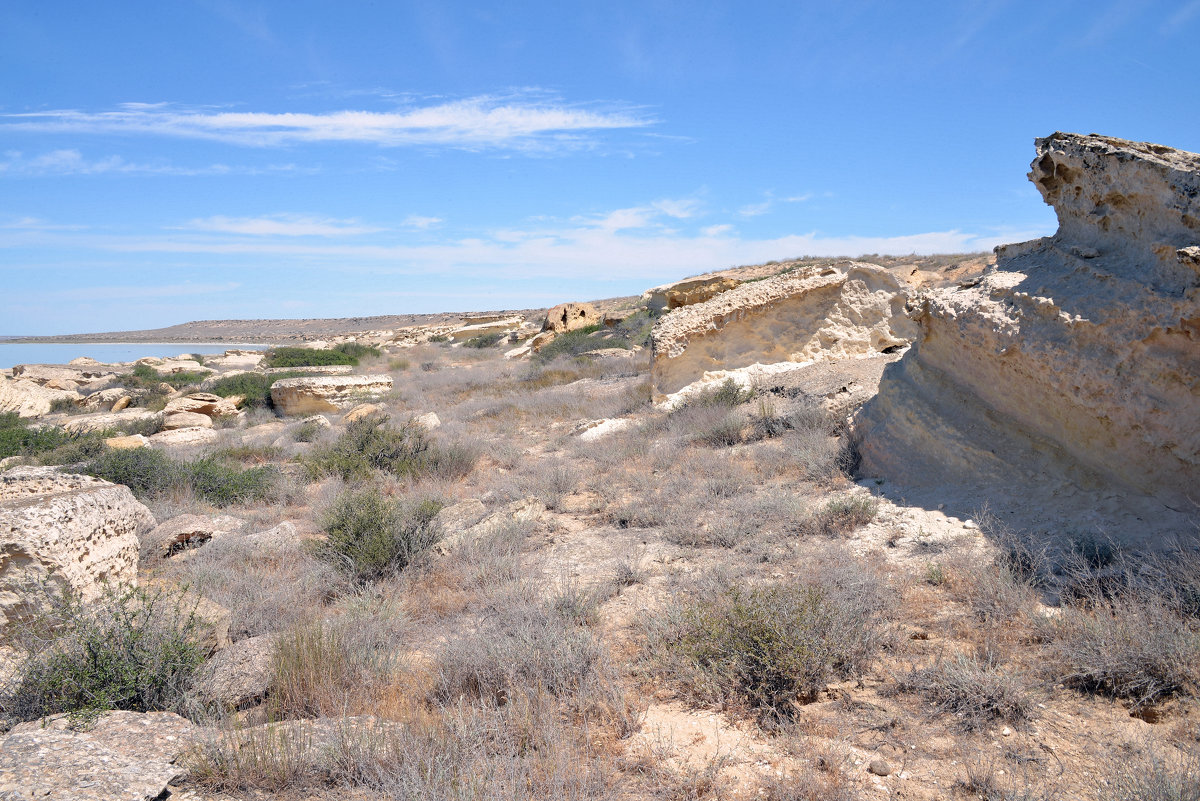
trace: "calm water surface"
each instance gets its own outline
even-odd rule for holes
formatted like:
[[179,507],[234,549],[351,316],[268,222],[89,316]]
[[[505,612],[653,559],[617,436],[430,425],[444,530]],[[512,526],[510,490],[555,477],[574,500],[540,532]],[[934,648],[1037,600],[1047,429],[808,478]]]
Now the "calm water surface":
[[128,362],[147,357],[169,357],[186,353],[195,354],[220,354],[230,349],[246,349],[263,350],[269,346],[262,344],[233,344],[229,343],[211,344],[189,343],[82,343],[22,344],[0,342],[0,371],[18,364],[66,364],[77,357],[89,357],[103,363]]

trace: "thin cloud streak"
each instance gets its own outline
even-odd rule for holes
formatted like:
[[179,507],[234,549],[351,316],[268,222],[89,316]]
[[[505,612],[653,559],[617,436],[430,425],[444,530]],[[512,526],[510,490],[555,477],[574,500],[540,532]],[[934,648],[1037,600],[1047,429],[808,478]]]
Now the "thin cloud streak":
[[0,161],[0,177],[6,174],[16,176],[138,174],[176,176],[232,175],[252,175],[286,173],[303,173],[310,174],[317,171],[312,168],[301,168],[294,164],[267,165],[260,167],[233,166],[222,164],[214,164],[197,167],[189,167],[163,163],[137,163],[127,161],[120,156],[115,155],[89,160],[77,149],[59,149],[28,157],[19,151],[9,151],[4,154],[5,160]]
[[327,237],[359,235],[378,232],[384,229],[362,225],[354,220],[343,220],[311,216],[282,214],[253,218],[238,218],[219,216],[191,220],[182,228],[194,230],[257,236],[318,236]]
[[390,112],[347,110],[319,113],[234,112],[184,108],[161,104],[126,104],[114,111],[96,112],[65,110],[0,115],[0,128],[45,133],[141,135],[216,141],[242,146],[269,147],[311,143],[354,142],[390,147],[418,145],[443,146],[472,150],[495,148],[523,149],[578,146],[598,131],[640,128],[655,123],[628,110],[593,110],[526,97],[483,96]]

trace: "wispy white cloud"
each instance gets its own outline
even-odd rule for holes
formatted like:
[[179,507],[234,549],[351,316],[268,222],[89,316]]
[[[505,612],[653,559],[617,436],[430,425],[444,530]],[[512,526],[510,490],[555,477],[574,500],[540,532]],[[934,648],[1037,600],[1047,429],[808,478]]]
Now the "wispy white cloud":
[[86,226],[53,223],[43,219],[31,216],[25,216],[0,222],[0,229],[4,229],[20,231],[60,231],[83,230]]
[[402,227],[424,230],[432,228],[445,221],[441,218],[430,216],[410,215],[401,222]]
[[409,145],[446,146],[467,149],[547,149],[582,145],[599,131],[639,128],[653,124],[653,120],[629,108],[590,108],[569,104],[532,92],[507,96],[483,96],[407,107],[396,111],[345,110],[319,113],[239,112],[159,104],[127,103],[112,111],[92,112],[69,109],[0,115],[0,126],[11,129],[47,133],[132,134],[219,141],[238,145],[263,147],[322,142],[359,142],[391,147]]
[[78,149],[60,149],[30,156],[18,151],[6,151],[0,163],[0,175],[57,175],[140,174],[188,176],[211,175],[285,173],[312,173],[315,169],[292,164],[281,164],[252,167],[215,164],[193,167],[177,165],[164,162],[139,163],[127,161],[117,154],[88,160]]
[[796,203],[805,202],[811,199],[813,195],[809,193],[784,197],[777,197],[771,192],[767,192],[762,202],[744,205],[738,210],[738,214],[743,217],[751,217],[760,216],[770,212],[777,203]]
[[378,232],[384,229],[362,225],[358,221],[289,214],[279,214],[253,218],[218,216],[194,219],[185,224],[184,228],[202,231],[255,236],[314,236],[329,237],[359,235]]

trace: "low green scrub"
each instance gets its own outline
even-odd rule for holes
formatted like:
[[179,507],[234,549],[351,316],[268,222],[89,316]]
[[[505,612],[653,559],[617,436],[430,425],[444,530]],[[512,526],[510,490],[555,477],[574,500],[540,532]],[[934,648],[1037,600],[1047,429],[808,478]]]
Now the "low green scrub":
[[357,360],[361,360],[365,358],[379,358],[382,354],[377,348],[359,343],[355,342],[346,342],[335,346],[333,350]]
[[596,324],[559,334],[549,343],[531,356],[531,363],[535,365],[543,365],[561,357],[572,357],[588,351],[606,347],[618,347],[623,346],[603,339],[596,335],[603,330],[603,326]]
[[497,344],[507,336],[505,333],[499,333],[483,334],[470,338],[463,342],[464,347],[479,349],[491,347]]
[[355,365],[359,364],[359,358],[336,349],[322,349],[291,347],[279,347],[269,350],[261,363],[264,368],[283,368],[309,366]]
[[377,487],[371,486],[348,491],[338,497],[323,517],[323,528],[328,538],[316,548],[316,555],[334,565],[357,581],[366,582],[378,580],[396,574],[435,543],[441,533],[433,519],[443,506],[439,501],[427,499],[413,501],[385,497]]
[[81,472],[129,487],[138,499],[156,499],[173,493],[192,491],[199,499],[219,507],[267,500],[274,496],[280,483],[280,475],[277,469],[270,465],[242,469],[221,458],[208,457],[188,462],[175,460],[160,451],[148,448],[105,451],[81,468]]
[[414,477],[422,475],[437,474],[447,478],[458,478],[469,473],[474,463],[474,455],[464,448],[439,446],[422,426],[411,421],[399,426],[388,425],[386,415],[374,415],[349,423],[343,434],[330,444],[316,448],[303,462],[311,476],[337,475],[346,480],[368,479],[376,469],[400,476]]
[[241,405],[245,408],[272,408],[270,389],[275,381],[306,375],[301,372],[287,372],[272,374],[249,372],[224,377],[216,380],[209,386],[208,391],[222,397],[241,396],[245,399]]
[[859,585],[851,588],[810,584],[773,584],[747,588],[737,585],[683,595],[648,622],[652,652],[659,669],[675,680],[686,694],[704,702],[738,702],[782,717],[794,713],[797,701],[812,700],[831,678],[857,673],[866,667],[883,640],[879,604]]
[[149,711],[182,711],[187,690],[205,655],[199,644],[203,625],[194,612],[196,603],[178,592],[109,586],[99,599],[85,606],[72,598],[54,598],[48,611],[22,626],[11,640],[25,656],[16,685],[2,705],[18,719],[31,720],[62,712],[87,718],[108,710]]
[[210,375],[210,371],[200,372],[192,372],[160,373],[151,366],[144,364],[136,365],[132,372],[118,377],[117,382],[126,387],[153,391],[158,390],[160,385],[165,383],[177,390],[183,387],[198,384]]
[[30,426],[28,421],[11,412],[0,414],[0,458],[19,456],[42,465],[70,464],[95,457],[106,449],[102,439],[119,432],[112,431],[71,433],[61,428],[50,426],[35,428]]

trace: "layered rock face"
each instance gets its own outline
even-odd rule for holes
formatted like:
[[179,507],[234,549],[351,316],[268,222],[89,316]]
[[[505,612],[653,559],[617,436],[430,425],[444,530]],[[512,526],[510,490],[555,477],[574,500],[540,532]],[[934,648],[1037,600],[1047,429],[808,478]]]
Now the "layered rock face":
[[905,284],[883,268],[863,263],[852,263],[845,267],[807,270],[745,284],[718,294],[706,301],[675,310],[662,318],[652,332],[654,395],[660,398],[704,377],[705,372],[784,362],[806,362],[873,355],[906,344],[917,330],[905,313]]
[[1038,141],[1030,178],[1059,215],[1059,231],[1052,237],[997,249],[998,266],[975,285],[927,291],[916,302],[920,334],[911,350],[885,373],[878,395],[861,410],[854,423],[864,474],[916,485],[976,478],[1038,485],[1050,474],[1068,478],[1075,487],[1123,485],[1182,510],[1200,497],[1200,255],[1200,156],[1164,147],[1109,138],[1059,133]]
[[100,594],[103,581],[136,583],[140,531],[153,527],[155,522],[149,510],[135,499],[128,488],[86,476],[63,474],[52,468],[18,468],[0,474],[0,628],[26,615],[29,599],[26,593],[30,586],[48,581],[59,588],[76,592],[85,601]]
[[643,293],[642,299],[649,308],[657,311],[674,309],[697,304],[706,301],[719,294],[739,286],[743,281],[726,276],[713,277],[687,280],[654,288]]
[[303,377],[279,380],[272,385],[271,394],[274,405],[285,415],[309,414],[338,411],[357,405],[367,399],[380,397],[392,389],[392,377],[385,375],[354,375],[345,376]]

